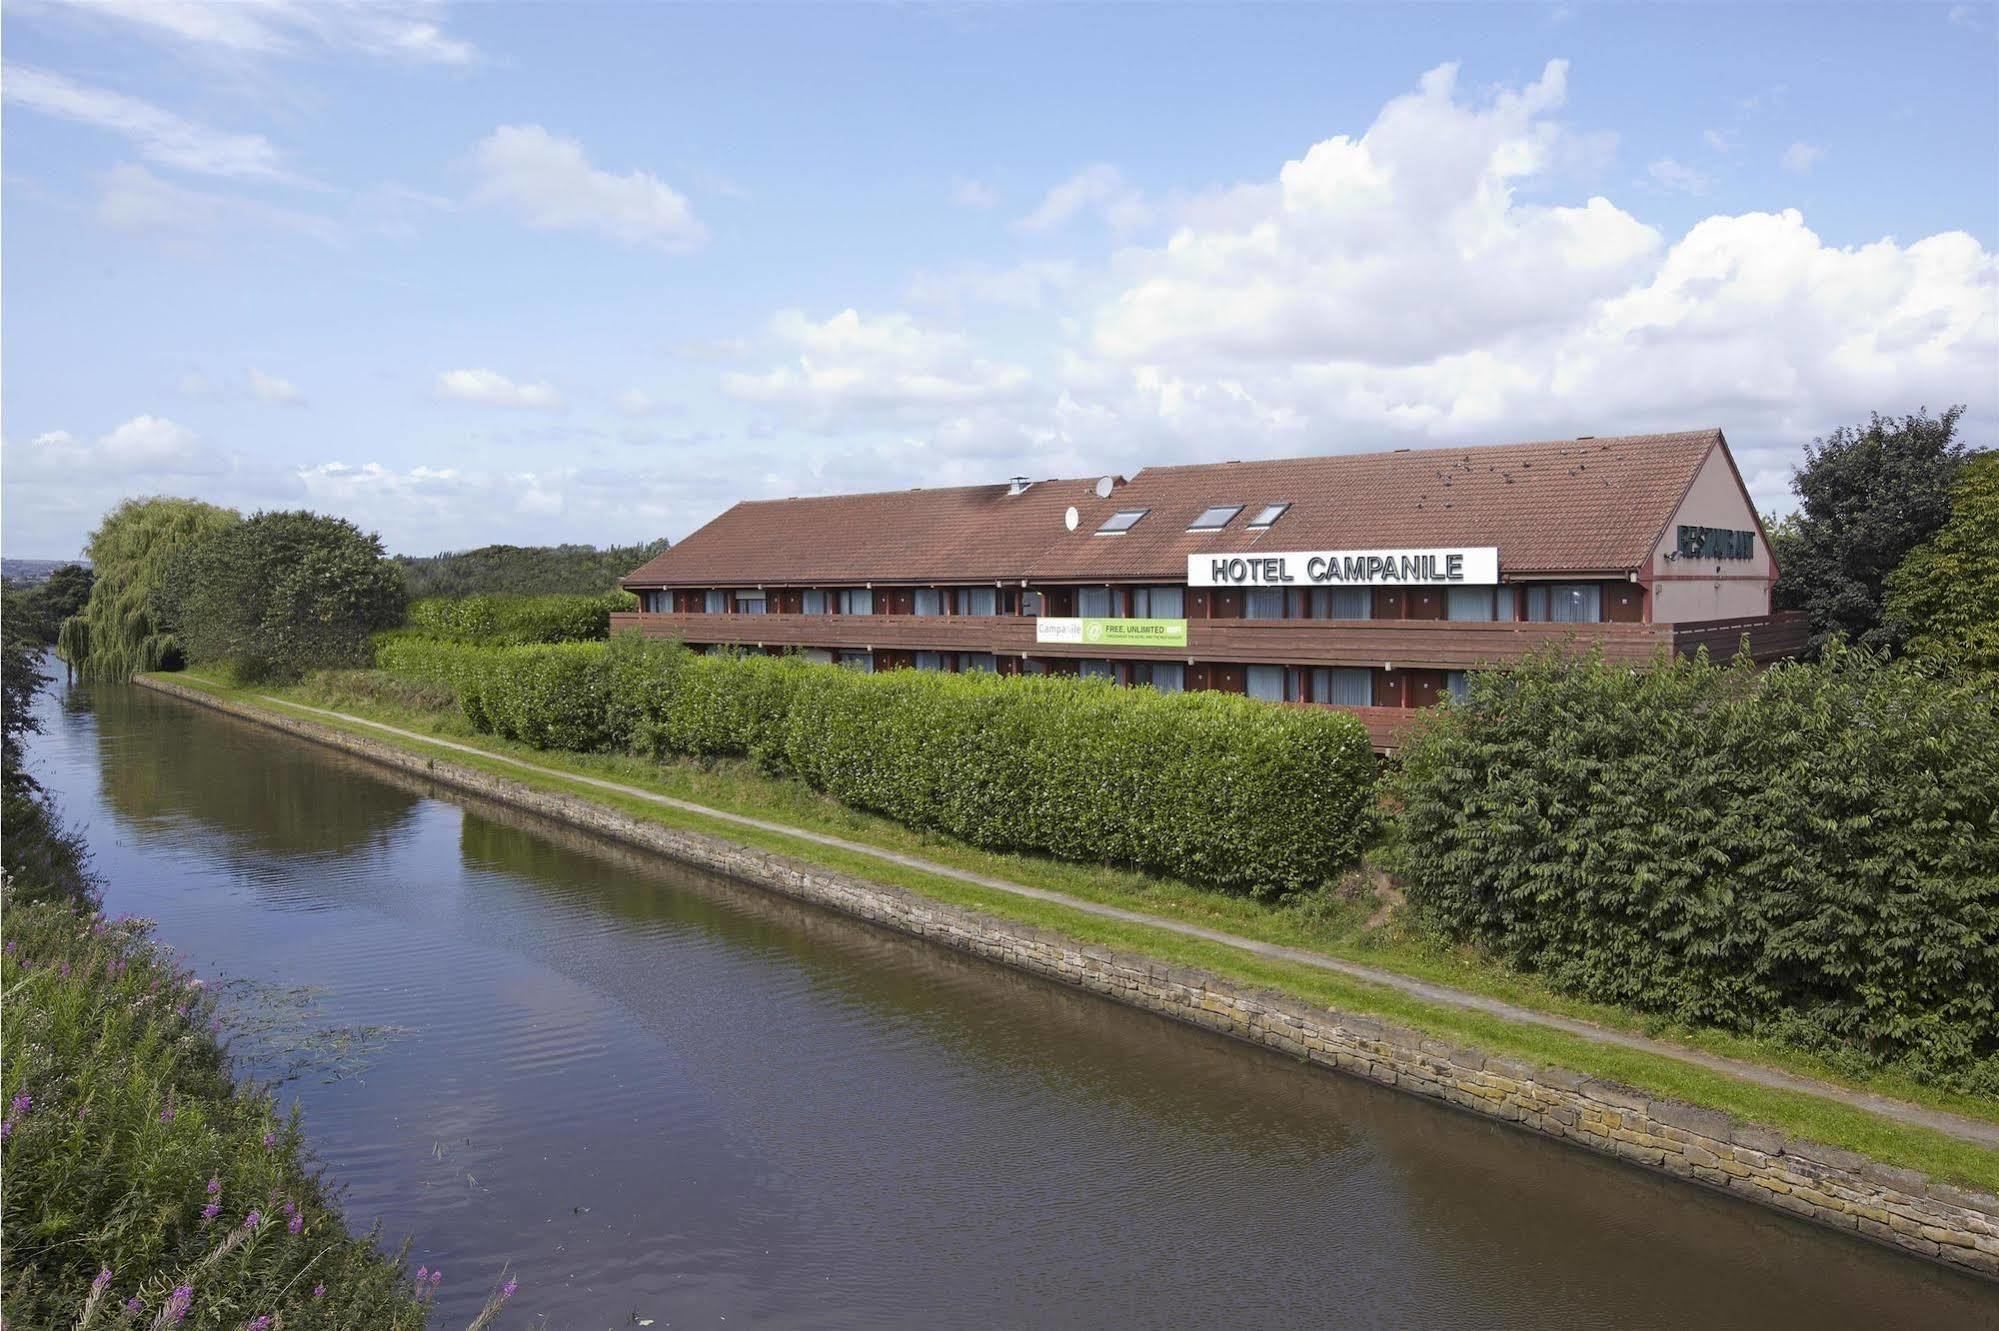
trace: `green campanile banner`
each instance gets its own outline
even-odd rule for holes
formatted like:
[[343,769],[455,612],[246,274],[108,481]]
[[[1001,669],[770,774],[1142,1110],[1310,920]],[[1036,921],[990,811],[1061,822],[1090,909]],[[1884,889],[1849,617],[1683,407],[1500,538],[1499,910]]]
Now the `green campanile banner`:
[[1044,617],[1036,620],[1036,642],[1042,644],[1060,644],[1111,647],[1143,647],[1184,648],[1187,644],[1187,621],[1183,619],[1148,619]]

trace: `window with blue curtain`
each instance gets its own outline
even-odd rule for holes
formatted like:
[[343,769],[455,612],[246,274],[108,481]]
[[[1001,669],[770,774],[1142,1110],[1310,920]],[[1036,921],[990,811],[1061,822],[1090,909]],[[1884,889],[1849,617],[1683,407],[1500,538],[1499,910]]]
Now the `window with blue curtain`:
[[1316,668],[1313,673],[1313,697],[1315,701],[1344,706],[1372,706],[1372,672],[1365,668]]
[[1115,616],[1117,612],[1113,608],[1115,601],[1111,588],[1104,586],[1086,586],[1078,589],[1079,616],[1087,618],[1106,618]]
[[1446,593],[1446,619],[1453,621],[1489,621],[1494,618],[1493,601],[1493,589],[1489,587],[1450,587]]
[[715,614],[723,614],[727,613],[729,602],[729,596],[726,591],[710,590],[704,594],[704,608],[706,613]]
[[1276,620],[1285,618],[1284,591],[1280,588],[1255,588],[1246,590],[1244,600],[1244,618],[1255,620]]
[[1085,659],[1080,664],[1080,673],[1085,678],[1115,680],[1115,670],[1112,663],[1105,659]]
[[815,615],[828,613],[828,594],[823,590],[809,589],[802,592],[802,613]]
[[1252,665],[1247,668],[1247,693],[1249,697],[1260,700],[1281,702],[1285,700],[1285,668],[1280,666]]
[[997,590],[993,588],[972,587],[961,589],[958,594],[958,614],[971,616],[992,616],[997,614]]

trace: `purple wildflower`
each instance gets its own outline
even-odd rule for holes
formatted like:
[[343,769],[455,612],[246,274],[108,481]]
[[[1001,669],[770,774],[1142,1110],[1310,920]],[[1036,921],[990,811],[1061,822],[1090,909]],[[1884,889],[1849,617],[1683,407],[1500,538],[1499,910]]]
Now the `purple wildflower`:
[[112,1269],[104,1265],[93,1281],[93,1291],[101,1291],[111,1282],[113,1275]]
[[143,1302],[138,1296],[134,1296],[125,1301],[124,1307],[128,1313],[136,1315],[142,1311],[144,1306]]
[[11,1119],[0,1120],[0,1142],[8,1140],[11,1136],[15,1127],[15,1121]]
[[312,1292],[312,1298],[317,1299],[324,1297],[325,1291],[324,1283],[315,1285]]
[[264,1135],[263,1144],[266,1149],[274,1149],[278,1143],[278,1134],[275,1132],[268,1132]]
[[297,1235],[302,1232],[303,1222],[303,1218],[302,1214],[294,1214],[289,1221],[287,1227],[289,1232],[293,1235]]
[[175,1288],[170,1295],[164,1310],[167,1315],[169,1325],[177,1325],[184,1319],[191,1303],[193,1294],[191,1286],[182,1285]]
[[297,1208],[292,1201],[286,1200],[283,1204],[281,1209],[284,1214],[288,1216],[294,1214]]
[[416,1281],[421,1284],[427,1281],[429,1273],[427,1266],[420,1266],[416,1274]]
[[164,1124],[169,1124],[173,1122],[176,1112],[174,1106],[170,1103],[162,1108],[160,1115],[160,1122]]
[[63,978],[67,978],[71,972],[70,962],[64,961],[59,964],[58,969],[59,977]]
[[202,1218],[204,1223],[212,1222],[218,1217],[221,1209],[219,1203],[212,1202],[203,1207]]
[[272,1321],[270,1315],[260,1315],[247,1324],[246,1331],[268,1331]]
[[218,1194],[221,1190],[221,1185],[218,1176],[212,1176],[206,1185],[206,1192],[211,1195]]
[[261,1211],[253,1210],[247,1214],[243,1224],[244,1229],[256,1230],[261,1224],[263,1219]]
[[9,1106],[9,1116],[16,1118],[24,1117],[29,1111],[32,1106],[32,1096],[27,1094],[20,1094],[13,1098]]
[[441,1269],[431,1271],[430,1279],[430,1283],[433,1289],[441,1283],[442,1275]]
[[510,1299],[517,1290],[517,1282],[514,1278],[509,1278],[500,1291],[502,1301]]

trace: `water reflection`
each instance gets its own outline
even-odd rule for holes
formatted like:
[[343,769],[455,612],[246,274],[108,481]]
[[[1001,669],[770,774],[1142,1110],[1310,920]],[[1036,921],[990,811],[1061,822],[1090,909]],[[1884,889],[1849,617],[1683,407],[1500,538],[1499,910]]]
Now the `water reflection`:
[[472,1277],[510,1259],[523,1275],[522,1306],[563,1325],[754,1323],[784,1326],[1197,1326],[1594,1327],[1977,1326],[1995,1322],[1990,1287],[1464,1115],[1330,1075],[476,800],[436,799],[426,784],[179,704],[112,690],[49,736],[43,755],[93,828],[113,907],[160,916],[164,932],[214,971],[321,986],[330,1019],[413,1029],[356,1082],[302,1087],[312,1129],[356,1216],[420,1235],[419,1259],[450,1271],[440,1325],[462,1322],[481,1293]]

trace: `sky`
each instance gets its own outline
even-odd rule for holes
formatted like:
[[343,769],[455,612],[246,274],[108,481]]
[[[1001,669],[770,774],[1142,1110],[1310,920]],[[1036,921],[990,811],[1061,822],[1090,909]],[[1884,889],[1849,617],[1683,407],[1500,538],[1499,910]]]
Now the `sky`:
[[443,4],[414,0],[8,0],[0,30],[0,548],[13,557],[73,557],[105,511],[128,494],[190,494],[244,510],[308,507],[349,517],[404,554],[512,543],[677,539],[741,498],[1133,472],[1143,465],[1722,427],[1760,507],[1781,513],[1804,444],[1841,424],[1963,402],[1972,443],[1999,441],[1999,5],[1107,5]]

